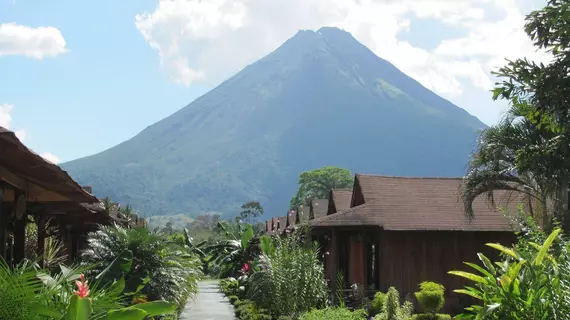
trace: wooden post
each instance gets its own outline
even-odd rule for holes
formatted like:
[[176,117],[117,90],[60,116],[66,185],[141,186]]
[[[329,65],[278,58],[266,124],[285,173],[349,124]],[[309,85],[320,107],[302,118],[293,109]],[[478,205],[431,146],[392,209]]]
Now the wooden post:
[[45,247],[46,230],[45,229],[46,225],[45,216],[41,213],[37,218],[37,251],[36,251],[38,258],[39,262],[39,266],[42,268],[44,267],[45,257],[44,253]]
[[332,228],[331,242],[332,241],[330,254],[331,256],[331,289],[333,305],[335,305],[338,303],[337,298],[337,293],[338,287],[337,289],[338,257],[338,244],[337,233],[336,228]]
[[0,186],[0,258],[4,259],[5,260],[7,259],[6,250],[6,238],[7,218],[7,213],[3,212],[2,207],[4,192],[4,188]]
[[14,258],[13,265],[15,266],[24,260],[25,256],[25,232],[27,219],[27,215],[25,212],[20,219],[16,219],[14,223]]

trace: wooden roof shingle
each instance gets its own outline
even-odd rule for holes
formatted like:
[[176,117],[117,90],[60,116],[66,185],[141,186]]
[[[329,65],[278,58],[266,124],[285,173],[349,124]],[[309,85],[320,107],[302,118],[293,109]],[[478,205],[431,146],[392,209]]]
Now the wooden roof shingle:
[[[484,197],[477,198],[474,204],[475,218],[471,220],[465,215],[463,204],[459,197],[459,188],[462,178],[417,178],[362,175],[358,174],[356,178],[361,188],[365,203],[310,222],[313,227],[352,226],[379,226],[386,230],[449,230],[478,231],[513,231],[511,221],[507,218],[496,208],[491,208]],[[512,199],[506,199],[507,193],[496,193],[495,199],[499,207]]]

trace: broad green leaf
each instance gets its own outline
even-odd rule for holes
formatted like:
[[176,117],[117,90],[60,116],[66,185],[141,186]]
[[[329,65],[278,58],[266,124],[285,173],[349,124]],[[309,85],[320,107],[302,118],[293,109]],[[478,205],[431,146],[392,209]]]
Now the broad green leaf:
[[120,309],[121,310],[110,311],[104,319],[105,320],[144,320],[148,315],[148,313],[143,310],[139,309],[132,307],[134,308]]
[[89,298],[81,298],[74,294],[71,299],[67,312],[67,320],[88,320],[92,312],[91,301]]
[[50,318],[59,319],[61,319],[62,315],[61,313],[56,310],[50,308],[41,304],[34,304],[31,309],[31,310],[35,315],[42,316]]
[[96,276],[96,279],[100,279],[109,273],[113,277],[116,279],[123,275],[122,273],[130,271],[132,263],[133,255],[130,250],[125,250],[119,254],[100,274]]
[[460,271],[449,271],[448,274],[454,275],[468,279],[475,282],[484,284],[488,284],[488,281],[484,278],[480,276],[468,272]]
[[114,282],[111,286],[106,294],[108,296],[118,296],[124,291],[125,287],[125,282],[124,278],[120,278],[119,280]]
[[244,250],[247,249],[247,246],[250,240],[254,237],[254,233],[253,229],[251,225],[247,224],[244,229],[241,236],[241,245]]
[[496,269],[493,265],[493,264],[484,254],[480,253],[477,254],[480,260],[489,271],[490,272],[494,275],[496,274]]
[[469,291],[471,290],[461,289],[457,289],[452,291],[454,291],[454,292],[467,295],[480,300],[483,300],[483,297],[479,294],[475,292]]
[[463,263],[478,271],[482,274],[489,278],[494,278],[494,275],[493,275],[488,271],[478,265],[477,265],[473,263],[465,262]]
[[534,264],[538,266],[538,265],[542,264],[542,262],[547,254],[550,247],[558,235],[561,231],[561,230],[562,229],[558,228],[553,231],[545,241],[541,247],[535,258]]
[[502,252],[516,259],[519,259],[519,257],[514,251],[503,246],[497,243],[487,243],[486,245],[497,250]]
[[135,305],[127,309],[135,308],[142,310],[146,312],[148,316],[152,316],[163,315],[171,313],[175,311],[177,306],[175,304],[164,301],[154,301]]

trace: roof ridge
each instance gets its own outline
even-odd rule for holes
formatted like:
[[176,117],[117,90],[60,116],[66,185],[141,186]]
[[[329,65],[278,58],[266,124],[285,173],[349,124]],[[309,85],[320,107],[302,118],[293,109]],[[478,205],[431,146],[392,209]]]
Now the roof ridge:
[[416,179],[437,180],[461,180],[465,177],[427,177],[407,176],[392,176],[388,175],[370,174],[356,173],[357,178],[358,177],[372,177],[383,178],[404,179]]

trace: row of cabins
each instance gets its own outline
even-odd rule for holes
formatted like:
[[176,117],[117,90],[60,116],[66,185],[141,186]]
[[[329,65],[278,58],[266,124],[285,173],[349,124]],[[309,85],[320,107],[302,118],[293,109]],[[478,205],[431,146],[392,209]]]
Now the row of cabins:
[[465,268],[463,261],[478,262],[477,253],[481,252],[492,258],[497,258],[496,253],[484,244],[491,243],[513,244],[515,237],[511,221],[500,208],[513,208],[514,202],[505,194],[495,194],[496,207],[491,207],[484,197],[476,199],[474,206],[475,218],[469,219],[459,198],[460,178],[417,178],[381,176],[356,174],[353,189],[331,190],[328,199],[308,200],[308,204],[290,212],[287,216],[269,219],[266,224],[266,233],[274,235],[283,235],[297,225],[308,224],[313,238],[321,244],[326,275],[333,293],[343,288],[337,288],[337,274],[341,273],[349,285],[356,284],[363,286],[371,293],[379,290],[386,292],[390,286],[396,287],[403,296],[410,296],[418,290],[418,284],[424,281],[437,281],[446,287],[446,312],[457,313],[474,301],[451,291],[469,284],[461,278],[446,273],[451,270],[460,270]]
[[[63,242],[68,259],[72,262],[86,243],[85,238],[88,232],[93,231],[100,225],[109,225],[115,223],[128,226],[133,224],[122,217],[116,210],[107,210],[99,199],[92,195],[90,187],[82,187],[58,166],[46,160],[30,150],[8,129],[0,127],[0,257],[10,265],[15,265],[25,259],[26,241],[26,227],[29,222],[37,224],[37,244],[36,252],[41,266],[44,262],[44,241],[48,235],[55,235]],[[138,225],[144,225],[144,219],[137,219]]]

